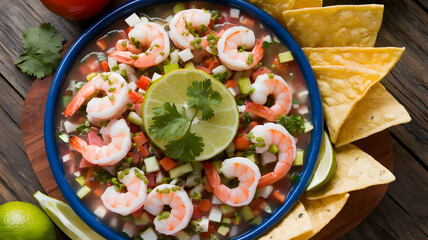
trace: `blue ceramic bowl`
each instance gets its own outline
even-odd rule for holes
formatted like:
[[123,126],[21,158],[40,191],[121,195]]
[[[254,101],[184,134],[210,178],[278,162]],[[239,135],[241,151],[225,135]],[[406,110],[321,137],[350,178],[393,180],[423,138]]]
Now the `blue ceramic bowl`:
[[[55,121],[54,117],[61,90],[67,74],[76,58],[86,45],[106,28],[118,20],[125,17],[142,8],[158,4],[175,2],[170,0],[134,0],[119,7],[108,14],[89,28],[79,37],[63,59],[57,71],[50,90],[46,106],[44,129],[44,136],[47,154],[52,171],[56,181],[63,195],[69,204],[80,217],[84,221],[98,233],[108,239],[127,239],[122,235],[114,231],[96,219],[96,217],[81,201],[72,189],[66,176],[58,150],[55,135]],[[314,171],[319,151],[323,127],[323,117],[320,97],[316,81],[309,63],[301,49],[288,32],[275,20],[269,15],[253,5],[247,2],[240,0],[203,0],[210,1],[245,10],[249,13],[259,18],[260,22],[269,27],[272,31],[289,49],[292,53],[300,68],[307,83],[311,105],[312,123],[314,126],[304,168],[298,181],[292,188],[289,193],[285,202],[278,208],[274,212],[270,217],[266,219],[260,224],[249,231],[235,238],[236,239],[256,239],[273,227],[282,219],[286,216],[306,188]]]

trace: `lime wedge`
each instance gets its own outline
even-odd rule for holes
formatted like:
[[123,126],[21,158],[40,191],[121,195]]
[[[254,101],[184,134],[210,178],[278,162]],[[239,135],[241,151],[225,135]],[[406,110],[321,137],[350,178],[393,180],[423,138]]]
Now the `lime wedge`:
[[[228,147],[236,134],[239,123],[239,115],[234,97],[224,85],[216,79],[202,71],[188,68],[189,69],[181,69],[170,72],[157,80],[150,86],[145,95],[142,110],[144,127],[151,141],[159,147],[164,150],[167,143],[167,139],[156,139],[149,133],[148,129],[153,123],[152,119],[154,115],[153,108],[158,107],[162,107],[165,102],[175,103],[179,110],[184,106],[188,98],[187,94],[187,89],[193,81],[202,81],[206,79],[210,79],[212,84],[212,89],[219,92],[222,97],[221,105],[217,106],[213,106],[214,113],[214,117],[206,121],[200,120],[194,121],[190,130],[198,136],[203,138],[204,147],[203,152],[195,158],[198,161],[206,160],[218,154]],[[189,117],[193,109],[187,107]]]
[[57,226],[66,234],[72,239],[85,239],[89,240],[104,239],[83,222],[72,209],[69,205],[61,201],[54,198],[48,196],[44,194],[38,191],[33,195],[42,207],[43,209]]
[[328,184],[335,174],[336,170],[336,162],[334,150],[330,141],[328,134],[324,131],[319,155],[315,172],[306,190],[306,191],[317,190]]

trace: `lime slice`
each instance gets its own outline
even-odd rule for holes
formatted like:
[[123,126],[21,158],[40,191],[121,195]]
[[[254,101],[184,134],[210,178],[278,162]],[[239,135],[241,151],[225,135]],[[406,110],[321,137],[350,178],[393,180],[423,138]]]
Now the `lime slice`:
[[33,195],[48,215],[57,226],[66,234],[72,239],[85,239],[89,240],[104,239],[83,222],[72,209],[69,205],[61,201],[54,198],[48,196],[38,191]]
[[318,158],[317,166],[316,167],[315,172],[306,190],[309,191],[319,189],[328,184],[335,174],[336,170],[336,161],[334,151],[328,135],[324,130],[324,132],[321,144],[320,152]]
[[[206,121],[200,120],[194,120],[190,130],[198,136],[203,138],[204,147],[203,152],[195,158],[198,161],[206,160],[216,155],[228,147],[232,141],[237,131],[239,123],[239,115],[234,97],[224,85],[216,79],[202,71],[195,69],[180,69],[171,72],[158,79],[150,86],[145,95],[142,110],[144,127],[151,141],[159,147],[164,150],[167,143],[167,139],[156,139],[149,133],[148,129],[153,123],[152,119],[154,115],[153,108],[158,107],[162,107],[165,102],[175,103],[179,111],[188,99],[187,93],[187,89],[193,81],[202,81],[206,79],[210,79],[212,83],[212,89],[219,92],[222,97],[221,105],[217,106],[213,106],[214,113],[214,117]],[[187,107],[188,117],[192,114],[193,109]]]

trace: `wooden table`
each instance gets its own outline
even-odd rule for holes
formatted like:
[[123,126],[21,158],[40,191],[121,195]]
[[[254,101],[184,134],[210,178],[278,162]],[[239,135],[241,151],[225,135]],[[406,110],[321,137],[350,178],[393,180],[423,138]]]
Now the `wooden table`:
[[[402,58],[381,83],[405,106],[413,119],[410,123],[390,128],[394,152],[394,170],[397,180],[390,185],[384,198],[372,214],[353,230],[341,238],[344,239],[428,239],[428,89],[428,27],[428,2],[421,0],[350,0],[346,1],[326,0],[323,5],[377,3],[385,5],[384,19],[378,38],[376,46],[404,46],[406,50]],[[78,37],[96,18],[78,23],[63,19],[48,11],[39,1],[31,0],[5,1],[0,0],[0,60],[0,140],[0,203],[17,200],[36,203],[31,194],[42,189],[32,168],[25,151],[20,127],[22,106],[26,95],[34,80],[21,72],[15,67],[14,62],[22,50],[21,39],[25,30],[38,25],[43,22],[51,22],[68,42]],[[112,1],[106,9],[111,9],[124,1]],[[65,234],[59,233],[59,239],[66,239]]]

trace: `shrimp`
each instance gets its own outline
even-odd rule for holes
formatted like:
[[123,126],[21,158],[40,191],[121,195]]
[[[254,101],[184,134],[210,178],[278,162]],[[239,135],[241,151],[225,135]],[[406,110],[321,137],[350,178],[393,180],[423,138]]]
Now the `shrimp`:
[[265,152],[269,149],[270,145],[274,144],[278,149],[277,158],[277,162],[273,171],[266,174],[262,176],[258,184],[257,188],[262,188],[275,182],[279,180],[285,176],[289,170],[293,161],[296,157],[296,145],[294,137],[290,135],[286,129],[282,125],[274,123],[265,123],[267,124],[257,126],[252,129],[250,133],[252,133],[254,137],[250,139],[254,143],[264,141],[264,147],[257,147],[256,150],[257,153],[261,153]]
[[136,24],[128,34],[129,39],[133,39],[134,38],[138,47],[136,48],[146,48],[146,51],[138,54],[132,53],[128,46],[126,51],[121,50],[114,50],[109,52],[108,56],[120,62],[132,65],[138,68],[145,68],[159,64],[167,58],[170,52],[170,44],[168,35],[164,29],[158,24],[150,22],[141,22]]
[[[255,35],[253,31],[249,29],[244,27],[239,26],[237,27],[232,27],[226,30],[222,35],[217,44],[218,54],[221,61],[227,68],[238,71],[248,70],[256,66],[263,57],[264,53],[262,37],[256,42]],[[253,48],[251,52],[244,50]]]
[[211,13],[200,9],[190,9],[181,11],[174,15],[173,19],[169,22],[169,26],[170,30],[169,33],[170,37],[173,42],[178,48],[183,49],[189,48],[189,49],[193,50],[198,48],[198,46],[202,47],[201,42],[203,38],[199,36],[205,35],[211,32],[211,29],[213,25],[213,21],[211,18]]
[[133,168],[126,169],[118,173],[119,182],[123,184],[126,188],[127,192],[118,192],[115,186],[108,187],[100,197],[105,207],[109,210],[124,216],[128,215],[136,211],[142,207],[146,199],[147,193],[147,184],[146,186],[147,179],[144,175],[144,172],[139,169],[135,167],[131,167]]
[[257,165],[247,158],[239,157],[233,157],[235,158],[230,158],[223,161],[220,170],[226,177],[230,178],[237,177],[239,181],[239,185],[235,188],[231,189],[225,185],[221,183],[221,179],[214,167],[210,162],[204,162],[204,168],[207,178],[213,189],[213,193],[219,200],[228,205],[233,206],[241,206],[248,205],[252,200],[255,194],[261,175],[260,171]]
[[[254,102],[248,102],[246,105],[246,111],[253,113],[270,121],[276,121],[277,116],[280,115],[287,114],[291,110],[292,102],[292,93],[288,85],[283,78],[277,75],[271,74],[264,74],[258,76],[252,86],[256,90],[250,94],[251,100]],[[266,103],[267,98],[271,93],[275,99],[274,105],[269,108],[262,105]]]
[[124,119],[116,120],[114,119],[109,122],[107,126],[100,129],[100,133],[102,134],[104,142],[108,144],[102,146],[92,145],[89,144],[84,140],[76,136],[71,136],[69,140],[71,146],[77,151],[82,154],[83,158],[90,163],[102,166],[109,165],[114,165],[125,157],[130,150],[132,145],[131,138],[130,130],[125,120]]
[[[153,222],[157,231],[163,234],[170,235],[176,234],[187,226],[193,214],[193,205],[186,191],[175,185],[171,184],[161,184],[153,189],[148,195],[144,207],[145,210],[156,217]],[[169,205],[172,211],[168,212],[166,211],[162,212],[164,205]]]
[[64,111],[64,115],[67,117],[71,117],[81,106],[87,99],[91,97],[99,91],[103,92],[107,95],[101,98],[93,97],[87,104],[86,110],[88,118],[94,121],[101,121],[119,117],[123,113],[126,111],[129,100],[128,91],[129,91],[129,87],[126,81],[120,74],[112,72],[107,73],[101,73],[94,77],[83,86],[68,105]]
[[126,39],[122,39],[118,40],[115,46],[115,49],[118,51],[128,51],[134,54],[139,54],[143,52],[143,49],[138,46],[138,48],[136,45],[132,44],[130,40]]

